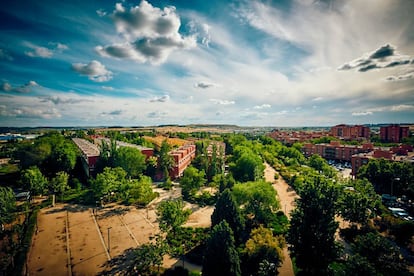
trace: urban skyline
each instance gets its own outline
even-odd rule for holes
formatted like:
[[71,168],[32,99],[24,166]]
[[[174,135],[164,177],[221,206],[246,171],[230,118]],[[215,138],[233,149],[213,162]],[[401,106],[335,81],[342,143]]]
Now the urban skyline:
[[348,1],[323,0],[263,1],[54,1],[17,1],[7,0],[2,2],[0,12],[0,126],[73,126],[191,124],[233,124],[243,126],[330,126],[342,124],[413,123],[414,114],[414,3],[408,0]]

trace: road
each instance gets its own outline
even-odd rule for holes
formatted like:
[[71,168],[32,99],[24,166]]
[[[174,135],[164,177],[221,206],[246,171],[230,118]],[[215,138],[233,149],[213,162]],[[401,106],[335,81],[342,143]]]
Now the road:
[[[281,176],[276,180],[274,178],[276,171],[269,164],[265,163],[266,168],[265,169],[265,180],[271,183],[277,192],[280,202],[282,210],[290,220],[290,215],[291,211],[295,208],[295,200],[298,196],[295,191],[291,188]],[[280,275],[294,275],[292,263],[287,246],[283,250],[285,258],[281,266],[278,270]]]

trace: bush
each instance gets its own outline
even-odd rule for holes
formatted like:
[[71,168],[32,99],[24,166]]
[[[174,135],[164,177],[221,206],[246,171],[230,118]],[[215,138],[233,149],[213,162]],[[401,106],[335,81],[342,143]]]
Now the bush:
[[408,245],[411,241],[412,237],[414,234],[414,223],[410,221],[404,221],[391,225],[390,232],[394,237],[396,242],[401,245]]

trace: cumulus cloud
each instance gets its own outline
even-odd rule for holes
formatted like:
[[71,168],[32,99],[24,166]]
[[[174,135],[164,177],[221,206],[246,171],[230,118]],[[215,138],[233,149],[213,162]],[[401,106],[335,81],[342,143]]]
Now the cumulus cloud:
[[210,99],[209,101],[213,102],[214,104],[223,105],[234,105],[235,103],[235,101],[224,100],[216,99]]
[[24,118],[33,119],[31,118],[46,119],[60,118],[62,116],[61,115],[57,109],[53,108],[47,108],[47,109],[28,107],[29,106],[18,107],[11,109],[5,106],[0,106],[0,115],[3,116],[7,117]]
[[28,51],[24,51],[26,55],[31,57],[50,58],[57,52],[61,52],[68,49],[68,46],[64,44],[57,42],[49,42],[50,48],[45,47],[36,45],[29,42],[24,43],[24,45],[32,50]]
[[350,62],[344,64],[337,69],[340,70],[349,70],[356,69],[360,72],[366,72],[374,69],[389,68],[399,66],[406,65],[410,63],[410,57],[397,54],[396,52],[396,48],[389,44],[385,44],[387,45],[382,46],[374,51],[366,54],[361,57]]
[[11,61],[13,60],[13,58],[9,53],[7,50],[3,49],[0,48],[0,60],[3,60],[1,59]]
[[72,64],[72,69],[82,75],[88,76],[90,80],[97,82],[103,82],[108,81],[112,79],[112,72],[106,69],[106,67],[98,61],[94,60],[93,60],[87,64],[80,63],[76,63]]
[[206,82],[200,81],[202,82],[198,82],[194,84],[194,87],[199,88],[205,89],[208,88],[216,86],[216,85],[212,83]]
[[210,31],[211,27],[210,25],[206,23],[202,23],[196,20],[191,20],[187,25],[188,29],[189,27],[189,32],[198,38],[201,43],[202,44],[208,47],[211,41],[211,33]]
[[168,113],[159,111],[153,111],[155,112],[151,112],[147,114],[147,117],[150,118],[155,119],[153,118],[158,119],[164,117],[168,115]]
[[5,82],[1,85],[0,90],[5,92],[9,92],[26,93],[31,92],[32,88],[35,87],[40,86],[34,81],[32,80],[27,83],[23,85],[14,87],[9,83],[7,82]]
[[388,81],[402,81],[412,79],[414,78],[414,72],[408,72],[410,73],[403,74],[396,76],[389,76],[385,79]]
[[364,112],[354,112],[353,111],[352,116],[364,116],[371,115],[374,113],[370,111],[366,111]]
[[179,33],[179,29],[181,24],[179,16],[176,14],[175,7],[166,7],[162,9],[153,6],[144,0],[138,6],[132,7],[128,10],[121,3],[117,3],[111,16],[115,24],[117,32],[124,38],[125,42],[103,46],[98,46],[94,49],[102,56],[123,59],[130,59],[142,63],[148,62],[154,64],[159,64],[164,62],[172,52],[178,49],[186,49],[196,47],[196,41],[194,36],[184,36]]
[[170,98],[170,96],[168,95],[164,95],[160,97],[156,97],[150,100],[150,102],[167,102]]
[[103,17],[106,16],[107,12],[102,9],[98,9],[97,11],[96,9],[96,12],[99,17]]
[[122,114],[123,112],[123,110],[114,110],[110,112],[103,112],[100,114],[105,115],[110,115],[117,116]]
[[41,102],[50,102],[56,105],[57,105],[64,104],[62,105],[69,104],[73,104],[83,102],[88,100],[83,99],[79,99],[63,97],[55,95],[51,95],[51,96],[44,97],[40,97]]
[[264,109],[271,108],[271,105],[267,104],[261,104],[263,105],[259,105],[252,107],[255,109]]

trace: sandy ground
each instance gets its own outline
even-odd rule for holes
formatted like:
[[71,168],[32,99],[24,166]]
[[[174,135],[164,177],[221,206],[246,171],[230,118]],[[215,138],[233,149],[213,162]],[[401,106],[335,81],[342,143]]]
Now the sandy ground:
[[[282,210],[290,220],[290,215],[291,211],[295,208],[294,200],[299,197],[294,190],[285,182],[281,176],[275,181],[274,176],[277,173],[269,164],[265,163],[265,180],[273,184],[274,189],[276,190],[279,198]],[[280,268],[278,269],[279,275],[294,275],[292,263],[287,247],[285,247],[283,251],[285,258]]]
[[[113,271],[109,265],[117,260],[121,260],[121,265],[117,264],[117,269],[122,269],[122,256],[126,256],[130,250],[142,244],[149,242],[151,236],[159,232],[155,208],[160,201],[179,197],[181,189],[175,188],[170,191],[159,190],[160,196],[151,203],[149,209],[138,209],[134,207],[112,204],[96,210],[84,206],[67,204],[43,209],[39,212],[37,230],[33,238],[27,264],[29,275],[95,275],[103,271]],[[200,207],[196,205],[186,204],[186,208],[190,208],[193,212],[184,226],[191,227],[209,227],[211,223],[210,217],[215,207]],[[182,264],[181,260],[165,257],[163,266],[167,268]],[[200,271],[201,267],[195,267],[190,268]],[[188,269],[191,264],[186,262],[185,265]]]

